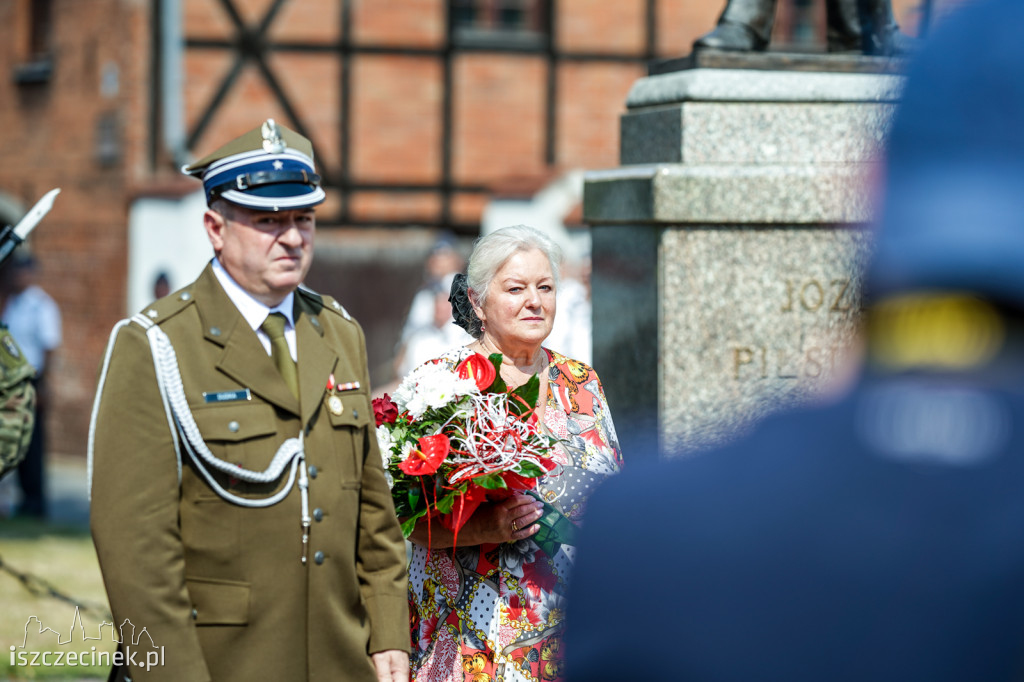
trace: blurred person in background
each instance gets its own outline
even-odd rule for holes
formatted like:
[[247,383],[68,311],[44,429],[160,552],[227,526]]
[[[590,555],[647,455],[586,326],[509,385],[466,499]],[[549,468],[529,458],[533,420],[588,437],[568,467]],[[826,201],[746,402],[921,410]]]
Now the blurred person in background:
[[998,682],[1024,679],[1024,148],[1024,4],[1016,0],[987,0],[967,5],[943,22],[912,66],[888,144],[876,251],[866,278],[865,366],[853,386],[830,403],[766,420],[747,438],[723,449],[629,471],[604,485],[592,499],[581,540],[566,626],[569,679],[590,682],[665,678],[700,681]]
[[448,300],[455,273],[449,273],[431,287],[433,298],[433,316],[428,324],[419,326],[410,333],[400,355],[396,360],[396,375],[401,378],[420,365],[451,349],[471,343],[473,339],[468,333],[454,322],[451,305]]
[[[538,534],[543,505],[530,495],[517,493],[500,502],[482,502],[459,532],[457,550],[453,532],[435,522],[432,532],[422,517],[413,532],[409,592],[412,614],[412,677],[419,682],[470,680],[474,682],[564,680],[562,640],[565,597],[575,554],[574,546],[559,543],[549,556],[532,538]],[[536,412],[544,431],[561,439],[552,456],[559,466],[539,480],[537,490],[564,518],[579,524],[589,491],[621,467],[622,459],[611,415],[597,374],[590,366],[547,349],[544,345],[555,319],[561,250],[548,236],[528,226],[503,227],[479,239],[469,260],[467,275],[455,277],[450,302],[456,320],[475,340],[436,359],[452,370],[471,355],[502,354],[500,376],[511,390],[537,375],[541,380]]]
[[153,289],[153,299],[158,300],[168,295],[171,291],[171,287],[169,277],[166,272],[160,271],[154,280]]
[[50,370],[53,364],[54,355],[62,340],[61,316],[57,303],[35,283],[38,270],[36,260],[29,252],[19,248],[0,272],[0,319],[7,327],[28,361],[35,369],[35,425],[24,459],[17,468],[22,498],[15,510],[15,516],[46,518],[48,511],[46,473],[46,420],[50,399]]
[[592,311],[590,281],[590,258],[587,254],[574,261],[564,263],[557,294],[557,308],[559,312],[547,342],[549,348],[562,354],[588,364],[592,363]]
[[402,331],[399,343],[399,354],[411,335],[426,327],[433,326],[435,318],[435,302],[436,294],[444,279],[462,271],[465,263],[464,259],[458,249],[453,235],[445,233],[437,238],[426,258],[424,265],[424,281],[412,300]]

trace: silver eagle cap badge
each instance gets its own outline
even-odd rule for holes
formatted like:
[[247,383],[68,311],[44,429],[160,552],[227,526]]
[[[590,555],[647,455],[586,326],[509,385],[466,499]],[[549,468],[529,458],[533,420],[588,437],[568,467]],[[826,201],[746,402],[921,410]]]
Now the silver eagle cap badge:
[[286,144],[282,138],[277,125],[273,118],[269,118],[262,124],[261,131],[263,138],[262,146],[267,153],[278,154],[285,152]]

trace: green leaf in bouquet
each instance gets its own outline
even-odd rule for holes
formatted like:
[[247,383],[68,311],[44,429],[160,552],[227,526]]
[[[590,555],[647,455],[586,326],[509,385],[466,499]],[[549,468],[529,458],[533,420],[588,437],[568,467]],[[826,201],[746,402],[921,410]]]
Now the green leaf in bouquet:
[[491,393],[502,393],[507,391],[507,386],[501,376],[502,355],[498,353],[491,353],[488,357],[495,370],[495,379],[485,392]]
[[547,471],[539,465],[527,461],[523,461],[513,468],[514,472],[522,476],[529,478],[534,478],[542,476]]
[[510,408],[520,415],[536,407],[539,395],[539,391],[540,381],[538,375],[534,375],[525,383],[511,392],[512,396],[516,396],[522,400],[513,399],[509,401]]
[[502,489],[507,489],[507,484],[500,474],[496,473],[492,473],[474,478],[472,482],[483,488],[491,490]]
[[466,485],[461,485],[453,489],[437,500],[436,507],[439,512],[443,514],[448,514],[452,511],[455,501],[459,495],[464,493],[466,489]]
[[420,504],[422,493],[421,489],[410,486],[407,492],[407,497],[409,508],[415,510]]
[[402,531],[405,538],[408,538],[414,530],[418,520],[420,518],[426,514],[426,508],[405,519],[401,524]]
[[408,502],[408,498],[404,495],[398,495],[393,497],[395,510],[396,515],[401,518],[406,517],[415,512]]

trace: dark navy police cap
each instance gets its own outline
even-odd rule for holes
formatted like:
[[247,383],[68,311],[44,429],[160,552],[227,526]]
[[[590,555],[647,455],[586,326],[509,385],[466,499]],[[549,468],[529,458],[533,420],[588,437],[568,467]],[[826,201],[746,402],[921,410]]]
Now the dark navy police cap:
[[315,173],[312,145],[308,139],[268,118],[262,125],[231,141],[204,158],[182,168],[183,173],[202,179],[208,205],[217,199],[222,198],[232,203],[257,210],[272,211],[309,208],[322,203],[326,195],[320,184],[320,176]]
[[875,257],[866,282],[868,298],[878,298],[908,290],[937,289],[970,291],[1005,301],[1024,302],[1024,38],[1024,3],[1019,0],[980,0],[956,9],[942,20],[909,69],[907,84],[888,140],[883,203],[879,220]]

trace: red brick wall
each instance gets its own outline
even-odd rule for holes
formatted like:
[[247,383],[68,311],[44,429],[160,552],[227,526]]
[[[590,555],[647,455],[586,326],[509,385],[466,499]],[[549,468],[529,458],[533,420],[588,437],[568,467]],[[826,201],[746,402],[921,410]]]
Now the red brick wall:
[[[63,315],[64,341],[49,372],[54,390],[49,425],[51,451],[84,453],[89,413],[99,363],[110,326],[124,314],[126,262],[126,208],[131,184],[143,174],[143,150],[147,140],[137,123],[144,118],[149,59],[147,3],[118,0],[60,0],[54,3],[54,53],[52,78],[45,84],[15,85],[11,73],[25,57],[16,50],[16,40],[0,39],[0,130],[0,154],[8,161],[0,166],[0,191],[29,207],[51,187],[63,188],[53,209],[29,239],[40,264],[38,283],[57,301]],[[97,122],[104,115],[115,117],[119,131],[120,159],[111,165],[100,164],[95,157]],[[17,23],[18,0],[0,1],[0,25],[8,38],[27,28]],[[112,64],[117,66],[119,87],[116,94],[101,95],[101,73]]]
[[443,92],[442,61],[413,56],[365,55],[353,60],[353,86],[351,172],[356,181],[370,183],[438,183],[441,178],[441,160],[440,147],[442,135],[441,112]]

